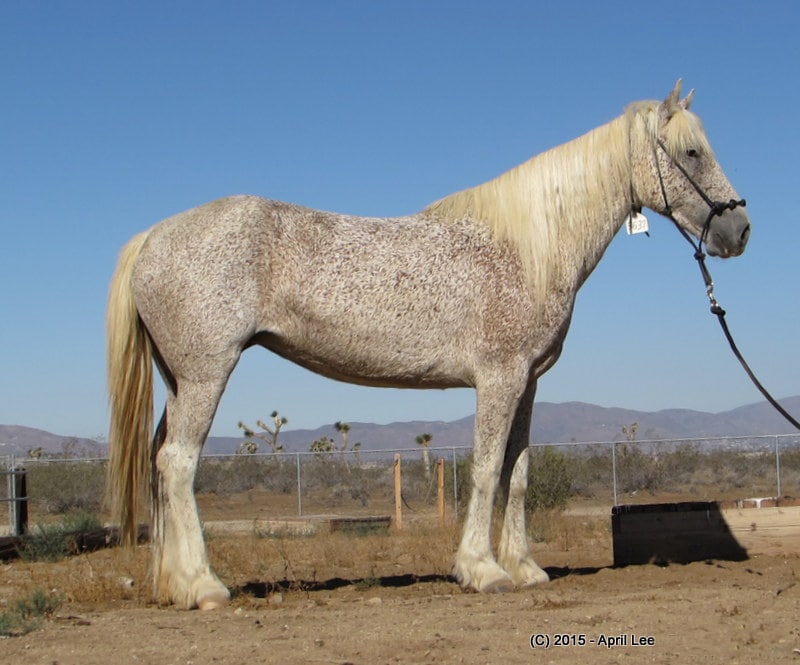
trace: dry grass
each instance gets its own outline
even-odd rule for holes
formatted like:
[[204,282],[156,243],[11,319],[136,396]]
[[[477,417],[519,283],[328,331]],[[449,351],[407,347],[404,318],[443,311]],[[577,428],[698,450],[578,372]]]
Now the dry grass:
[[146,582],[148,563],[148,548],[141,547],[131,551],[115,548],[66,558],[57,562],[28,562],[19,560],[0,566],[0,607],[7,607],[15,598],[38,589],[57,594],[66,602],[84,605],[118,603],[134,601],[145,605],[149,598],[149,589]]
[[333,579],[357,581],[367,578],[389,578],[403,574],[413,574],[419,576],[448,576],[459,534],[455,527],[436,528],[418,527],[413,529],[365,535],[356,535],[339,532],[303,537],[213,537],[209,539],[209,549],[217,572],[228,585],[237,588],[254,581],[300,589],[321,585]]
[[[360,588],[395,585],[402,579],[422,579],[431,584],[448,586],[451,592],[457,588],[449,577],[460,534],[459,525],[440,527],[418,522],[402,530],[358,535],[339,532],[304,536],[260,537],[256,535],[209,535],[208,541],[209,554],[216,572],[242,603],[250,592],[267,596],[274,592],[302,593],[351,585]],[[0,566],[0,610],[11,605],[14,599],[38,589],[57,594],[67,603],[98,608],[121,605],[145,606],[151,603],[149,577],[149,547],[141,546],[133,550],[114,548],[67,558],[55,563],[15,561]],[[533,546],[535,555],[542,565],[591,565],[597,558],[597,551],[611,552],[608,519],[566,515],[550,512],[534,516],[532,529],[541,535]]]

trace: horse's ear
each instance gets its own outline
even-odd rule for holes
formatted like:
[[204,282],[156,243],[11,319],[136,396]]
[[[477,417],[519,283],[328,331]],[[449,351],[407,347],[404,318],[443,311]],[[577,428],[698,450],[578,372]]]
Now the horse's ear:
[[665,99],[661,106],[662,111],[667,118],[671,117],[678,108],[680,103],[679,101],[682,84],[682,79],[678,79],[673,89]]
[[679,104],[684,110],[689,110],[691,103],[692,103],[695,90],[693,88],[687,95]]

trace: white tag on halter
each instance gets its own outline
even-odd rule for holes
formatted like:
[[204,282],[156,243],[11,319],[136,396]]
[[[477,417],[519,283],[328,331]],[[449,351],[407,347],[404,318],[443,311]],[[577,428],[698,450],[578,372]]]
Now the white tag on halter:
[[642,233],[648,233],[649,227],[647,218],[640,212],[631,212],[626,218],[625,223],[627,234],[630,235]]

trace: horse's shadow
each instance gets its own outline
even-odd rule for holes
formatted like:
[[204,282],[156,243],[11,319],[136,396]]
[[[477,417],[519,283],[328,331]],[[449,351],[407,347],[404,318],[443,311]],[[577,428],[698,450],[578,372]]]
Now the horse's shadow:
[[376,587],[395,588],[407,587],[417,584],[427,584],[439,582],[458,584],[454,576],[439,574],[418,575],[410,574],[403,574],[378,577],[346,578],[336,577],[325,580],[292,580],[286,579],[269,582],[257,581],[250,581],[238,587],[238,592],[260,598],[265,598],[276,593],[290,591],[316,592],[323,591],[331,591],[350,586],[364,589]]
[[[365,590],[376,588],[398,588],[437,583],[451,584],[457,589],[462,589],[454,575],[440,574],[417,575],[407,574],[374,577],[348,578],[336,577],[325,580],[294,580],[284,579],[271,582],[249,581],[232,590],[236,593],[247,595],[257,598],[267,598],[274,594],[292,591],[310,592],[331,591],[346,587]],[[617,570],[644,565],[663,567],[675,565],[682,566],[697,561],[676,561],[654,560],[647,563],[633,564],[610,564],[605,566],[563,567],[551,566],[544,569],[552,582],[571,577],[579,577],[595,575],[604,570]],[[744,561],[749,557],[725,557],[717,559],[702,559],[706,565],[722,566],[723,561]],[[464,589],[463,593],[475,593],[471,590]]]
[[[250,581],[241,585],[236,589],[239,593],[258,598],[267,598],[273,594],[291,591],[312,592],[331,591],[346,587],[353,587],[357,589],[382,588],[398,588],[437,583],[451,584],[460,588],[457,580],[453,575],[439,574],[416,575],[412,574],[402,574],[376,577],[346,578],[336,577],[325,580],[292,580],[286,579],[269,582],[259,581]],[[544,569],[552,581],[575,575],[593,575],[606,568],[613,568],[613,565],[603,567],[548,567]]]

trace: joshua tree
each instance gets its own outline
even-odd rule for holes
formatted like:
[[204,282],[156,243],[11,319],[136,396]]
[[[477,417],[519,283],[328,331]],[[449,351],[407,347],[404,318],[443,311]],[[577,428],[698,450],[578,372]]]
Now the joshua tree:
[[348,443],[348,434],[351,428],[349,424],[341,421],[334,422],[334,428],[340,433],[341,437],[341,445],[339,451],[343,453],[346,452]]
[[637,421],[631,424],[631,425],[622,427],[622,432],[627,437],[627,441],[631,442],[635,441],[639,425]]
[[260,420],[256,420],[256,425],[264,431],[262,432],[255,432],[244,423],[240,421],[237,426],[243,430],[247,440],[241,444],[237,452],[254,454],[257,450],[259,444],[252,440],[256,438],[266,442],[270,447],[274,455],[284,451],[284,447],[278,443],[278,439],[281,428],[288,423],[288,419],[279,415],[278,411],[273,411],[270,415],[272,422],[272,426],[268,425]]
[[431,472],[429,458],[429,445],[432,439],[432,435],[428,433],[424,433],[416,436],[416,443],[422,446],[422,456],[425,475],[426,479],[430,479]]
[[310,447],[310,451],[319,455],[326,453],[332,453],[335,449],[335,445],[333,441],[327,437],[323,436],[312,443]]
[[348,436],[351,428],[349,424],[341,421],[334,422],[334,427],[341,436],[341,444],[338,450],[345,464],[349,468],[347,461],[346,454],[348,446]]
[[241,443],[234,453],[237,455],[251,455],[257,453],[259,444],[249,438]]

